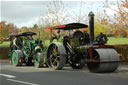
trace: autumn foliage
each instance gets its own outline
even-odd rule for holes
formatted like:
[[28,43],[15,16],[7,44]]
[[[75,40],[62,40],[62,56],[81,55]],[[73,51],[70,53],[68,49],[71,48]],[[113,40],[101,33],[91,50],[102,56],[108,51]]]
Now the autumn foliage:
[[16,34],[20,31],[14,24],[10,23],[7,24],[5,21],[1,21],[0,24],[0,38],[1,38],[5,39],[9,37],[10,34],[15,33]]
[[[115,2],[117,3],[111,3],[107,1],[109,0],[106,0],[104,7],[107,8],[108,8],[114,11],[114,13],[113,17],[109,16],[106,12],[106,10],[104,10],[104,17],[101,22],[102,24],[107,25],[110,30],[111,28],[111,34],[116,35],[114,36],[124,37],[128,36],[128,0],[122,0]],[[116,9],[112,8],[112,6],[116,6],[117,8]]]

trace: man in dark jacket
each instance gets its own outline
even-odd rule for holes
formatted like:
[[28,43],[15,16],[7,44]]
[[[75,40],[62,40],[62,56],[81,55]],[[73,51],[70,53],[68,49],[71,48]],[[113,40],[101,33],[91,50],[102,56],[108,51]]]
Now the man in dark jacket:
[[22,39],[16,36],[13,41],[13,46],[17,47],[15,48],[17,49],[21,49],[22,47]]
[[101,32],[96,38],[96,41],[100,44],[106,44],[108,40],[106,35]]

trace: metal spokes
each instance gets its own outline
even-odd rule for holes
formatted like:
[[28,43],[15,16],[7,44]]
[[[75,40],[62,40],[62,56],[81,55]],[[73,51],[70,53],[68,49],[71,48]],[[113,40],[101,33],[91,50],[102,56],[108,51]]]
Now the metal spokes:
[[50,53],[50,60],[53,66],[57,66],[60,62],[59,63],[60,58],[60,54],[57,46],[53,46]]

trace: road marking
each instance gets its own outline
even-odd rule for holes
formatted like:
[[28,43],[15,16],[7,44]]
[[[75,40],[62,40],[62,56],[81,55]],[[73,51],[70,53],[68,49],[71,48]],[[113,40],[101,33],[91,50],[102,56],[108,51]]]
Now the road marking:
[[6,80],[11,81],[24,84],[31,85],[39,85],[37,84],[32,83],[21,81],[12,79],[8,79]]
[[14,76],[6,74],[0,74],[0,76],[3,76],[9,78],[16,78],[16,76]]

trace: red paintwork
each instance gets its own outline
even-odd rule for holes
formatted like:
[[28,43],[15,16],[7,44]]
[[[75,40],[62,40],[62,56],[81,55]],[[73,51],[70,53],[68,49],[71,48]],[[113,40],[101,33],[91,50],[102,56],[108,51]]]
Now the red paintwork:
[[61,28],[65,28],[67,26],[63,25],[62,26],[58,26],[47,28],[48,29],[54,29]]
[[92,60],[93,58],[93,47],[89,47],[89,52],[90,58],[88,59]]
[[21,63],[25,62],[24,61],[24,59],[20,58],[19,61]]
[[115,48],[111,45],[96,45],[94,46],[89,46],[90,49],[90,47],[95,48]]
[[111,45],[96,45],[92,46],[93,45],[89,46],[89,57],[90,55],[89,61],[97,61],[93,59],[93,50],[97,48],[115,48]]

